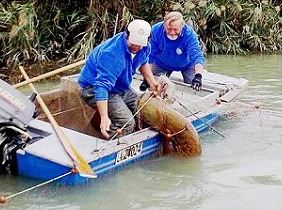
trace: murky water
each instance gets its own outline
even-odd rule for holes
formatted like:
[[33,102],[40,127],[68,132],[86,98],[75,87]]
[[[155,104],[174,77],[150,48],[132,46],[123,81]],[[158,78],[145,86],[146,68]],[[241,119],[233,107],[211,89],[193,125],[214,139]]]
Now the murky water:
[[[74,187],[64,187],[50,184],[14,198],[4,204],[0,204],[0,209],[84,209],[146,209],[150,210],[181,209],[218,210],[222,209],[235,210],[248,210],[252,209],[261,210],[269,209],[274,210],[282,209],[282,101],[282,55],[254,55],[245,57],[222,56],[208,57],[207,69],[212,72],[218,72],[233,76],[247,78],[250,82],[244,96],[240,101],[252,105],[248,107],[242,106],[235,107],[239,114],[235,116],[228,116],[214,127],[226,136],[225,140],[215,133],[209,132],[201,134],[203,146],[203,154],[199,157],[190,159],[178,157],[172,155],[151,160],[135,165],[86,185]],[[10,195],[41,182],[18,177],[0,176],[0,194],[4,193]],[[261,109],[253,108],[257,103]]]

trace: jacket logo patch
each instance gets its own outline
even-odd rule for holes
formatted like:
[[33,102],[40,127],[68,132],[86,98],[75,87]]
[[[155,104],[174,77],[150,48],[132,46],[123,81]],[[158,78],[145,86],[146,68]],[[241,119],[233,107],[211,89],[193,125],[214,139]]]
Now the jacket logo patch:
[[177,54],[180,55],[182,54],[182,50],[179,48],[177,48],[176,51]]

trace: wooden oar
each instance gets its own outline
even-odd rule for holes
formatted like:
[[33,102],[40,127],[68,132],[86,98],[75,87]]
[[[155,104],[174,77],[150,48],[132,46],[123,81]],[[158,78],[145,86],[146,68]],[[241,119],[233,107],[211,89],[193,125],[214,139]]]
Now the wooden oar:
[[22,86],[26,85],[30,83],[36,82],[36,81],[44,79],[48,77],[50,77],[63,72],[82,65],[85,63],[85,60],[82,60],[77,62],[63,67],[52,71],[41,75],[24,81],[13,85],[14,88],[18,88]]
[[[37,100],[43,110],[53,127],[61,143],[65,150],[68,155],[72,160],[74,162],[75,168],[79,173],[82,176],[91,178],[95,178],[97,177],[92,169],[89,165],[83,158],[71,143],[65,134],[60,127],[55,119],[50,112],[42,98],[38,93],[33,84],[29,82],[29,85],[31,88],[33,92],[37,93]],[[18,66],[21,72],[26,80],[29,80],[29,78],[22,66]]]

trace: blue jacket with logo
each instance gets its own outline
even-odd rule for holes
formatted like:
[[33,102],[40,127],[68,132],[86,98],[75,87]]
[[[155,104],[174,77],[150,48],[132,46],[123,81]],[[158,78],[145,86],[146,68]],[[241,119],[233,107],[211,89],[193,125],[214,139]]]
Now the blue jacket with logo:
[[148,62],[151,49],[150,44],[138,51],[134,59],[131,58],[131,54],[130,50],[127,45],[126,40],[126,36],[127,36],[125,32],[121,32],[97,46],[93,50],[88,57],[78,79],[79,84],[82,88],[87,87],[93,87],[95,97],[97,101],[103,100],[107,100],[110,93],[123,93],[129,90],[132,80],[133,76],[138,68],[144,64]]
[[179,37],[175,40],[171,40],[166,36],[164,26],[164,22],[162,21],[152,26],[152,36],[150,41],[151,45],[152,51],[149,58],[149,63],[154,63],[164,70],[171,71],[180,71],[187,70],[191,68],[194,68],[195,64],[199,63],[204,65],[205,60],[198,41],[197,35],[191,27],[186,24],[183,26],[182,31]]

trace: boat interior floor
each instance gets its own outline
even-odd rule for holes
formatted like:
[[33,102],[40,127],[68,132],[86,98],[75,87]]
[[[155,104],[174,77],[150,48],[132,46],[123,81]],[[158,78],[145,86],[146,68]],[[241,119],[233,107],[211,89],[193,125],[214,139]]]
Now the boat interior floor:
[[[76,82],[71,78],[69,79],[64,79],[56,88],[41,94],[41,96],[52,114],[60,126],[71,129],[75,131],[99,138],[103,138],[100,132],[100,116],[98,110],[94,109],[81,100],[79,87]],[[170,102],[172,107],[186,117],[190,117],[191,113],[204,114],[207,108],[209,108],[211,103],[214,103],[215,99],[218,98],[218,92],[214,92],[209,90],[203,90],[199,92],[195,91],[186,84],[175,84],[175,90],[172,94],[177,101]],[[142,80],[138,79],[134,79],[133,83],[133,87],[137,92],[141,93],[138,89]],[[42,109],[37,119],[49,122]],[[36,103],[38,110],[40,110],[40,106]],[[179,104],[180,100],[182,105]]]

